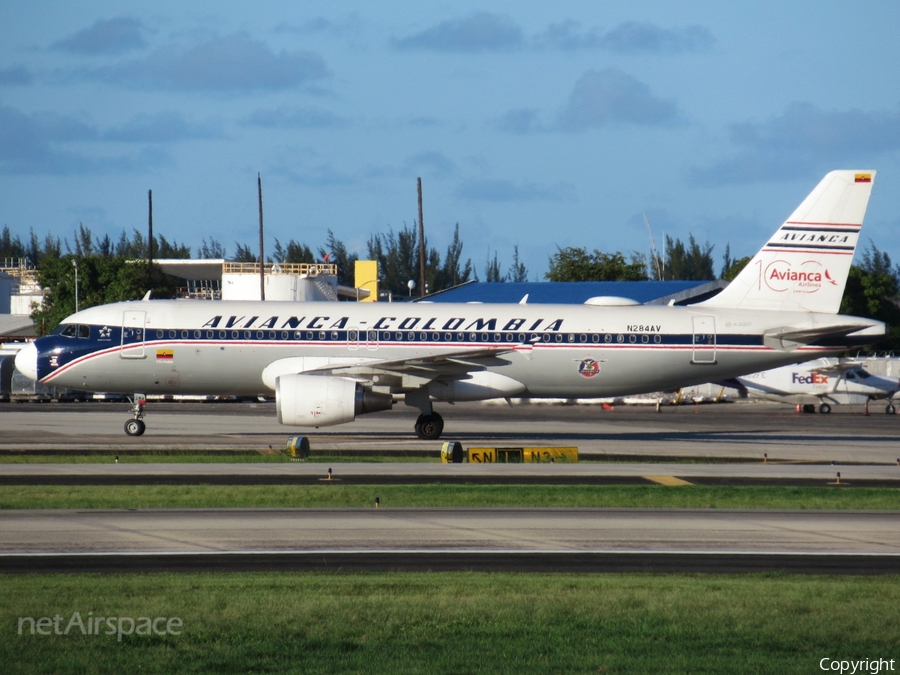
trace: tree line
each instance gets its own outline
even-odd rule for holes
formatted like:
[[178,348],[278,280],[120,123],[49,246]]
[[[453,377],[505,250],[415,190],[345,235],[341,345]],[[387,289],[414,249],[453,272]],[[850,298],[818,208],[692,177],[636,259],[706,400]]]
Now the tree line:
[[[32,230],[24,241],[6,226],[0,231],[0,260],[14,258],[27,259],[38,271],[38,280],[47,291],[43,310],[34,312],[35,321],[47,331],[75,310],[75,266],[79,276],[79,307],[139,298],[151,289],[154,297],[172,297],[181,282],[166,275],[156,265],[148,266],[149,240],[135,228],[130,236],[123,230],[118,239],[96,236],[83,223],[73,234],[73,242],[49,234],[40,239]],[[549,269],[543,278],[553,281],[732,280],[751,258],[734,259],[727,245],[717,276],[712,244],[697,242],[692,234],[686,242],[667,236],[662,252],[624,254],[577,247],[558,248],[549,258]],[[900,267],[870,241],[859,263],[851,268],[840,312],[880,320],[895,328],[891,339],[879,347],[886,349],[900,349]],[[398,231],[388,227],[386,232],[372,234],[366,242],[366,259],[378,261],[380,290],[399,298],[409,295],[408,281],[419,283],[419,247],[417,227],[404,224]],[[354,264],[360,255],[352,251],[329,228],[325,242],[316,248],[292,239],[284,243],[276,238],[267,262],[312,263],[326,260],[337,265],[339,284],[353,287]],[[480,278],[471,259],[463,256],[463,243],[457,223],[450,243],[443,253],[425,241],[425,269],[426,291],[430,294]],[[515,246],[511,265],[504,270],[497,251],[487,253],[483,278],[489,282],[527,282],[529,274]],[[236,242],[233,256],[219,240],[204,238],[196,253],[199,258],[254,262],[260,258],[251,246]],[[153,241],[154,258],[191,258],[191,248],[156,234]]]

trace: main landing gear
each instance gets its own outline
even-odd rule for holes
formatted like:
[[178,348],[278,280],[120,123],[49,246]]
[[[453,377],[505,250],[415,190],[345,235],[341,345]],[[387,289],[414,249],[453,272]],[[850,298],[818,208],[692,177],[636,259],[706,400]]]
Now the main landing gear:
[[430,414],[421,414],[417,419],[415,426],[415,430],[418,437],[423,440],[435,440],[441,437],[444,425],[444,421],[440,414],[433,412]]
[[146,401],[142,394],[135,394],[134,398],[132,401],[132,407],[131,411],[133,418],[128,420],[124,426],[125,433],[130,436],[140,436],[145,432],[146,426],[143,421],[144,409]]
[[444,426],[443,418],[433,410],[430,396],[427,385],[406,393],[404,399],[406,405],[417,408],[421,413],[416,420],[415,431],[418,438],[422,440],[437,440],[441,436]]

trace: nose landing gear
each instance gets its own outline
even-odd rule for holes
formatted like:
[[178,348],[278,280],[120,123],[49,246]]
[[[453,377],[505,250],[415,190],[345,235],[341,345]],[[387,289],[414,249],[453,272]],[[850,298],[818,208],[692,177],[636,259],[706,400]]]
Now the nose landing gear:
[[133,418],[128,420],[124,426],[125,433],[130,436],[140,436],[145,432],[146,426],[143,421],[144,409],[146,401],[143,395],[136,393],[132,402],[132,407],[131,411]]

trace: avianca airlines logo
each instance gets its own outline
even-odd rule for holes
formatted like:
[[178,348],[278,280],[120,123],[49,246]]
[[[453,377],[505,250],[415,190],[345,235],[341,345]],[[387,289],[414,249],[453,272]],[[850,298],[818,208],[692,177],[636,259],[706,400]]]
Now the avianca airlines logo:
[[803,293],[816,293],[824,284],[838,285],[829,273],[828,269],[823,267],[819,262],[810,260],[795,266],[791,262],[784,260],[775,260],[766,267],[764,275],[764,281],[771,290],[778,292],[792,291]]

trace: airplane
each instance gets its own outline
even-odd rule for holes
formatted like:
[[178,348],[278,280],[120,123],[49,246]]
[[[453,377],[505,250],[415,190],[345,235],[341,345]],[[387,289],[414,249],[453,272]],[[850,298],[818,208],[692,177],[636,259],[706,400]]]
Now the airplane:
[[887,329],[881,321],[837,314],[876,172],[869,170],[841,170],[828,173],[729,286],[712,298],[690,306],[656,306],[625,302],[620,298],[594,298],[579,306],[546,304],[314,303],[145,299],[92,307],[68,316],[51,335],[38,339],[18,352],[15,366],[32,379],[77,389],[135,394],[125,432],[136,437],[145,432],[144,395],[157,394],[275,395],[278,422],[287,426],[320,427],[353,422],[358,415],[387,410],[399,401],[420,411],[414,429],[420,439],[433,440],[442,436],[444,422],[432,403],[518,397],[585,398],[639,394],[722,380],[786,364],[831,355],[880,340]]
[[839,404],[854,405],[865,405],[867,413],[869,400],[889,399],[885,409],[886,414],[896,414],[896,409],[892,399],[900,389],[900,377],[877,376],[867,372],[857,360],[836,360],[824,358],[812,362],[781,367],[731,379],[727,384],[746,392],[753,397],[797,405],[803,412],[810,413],[815,412],[817,403],[819,412],[825,414],[830,413],[833,405]]

